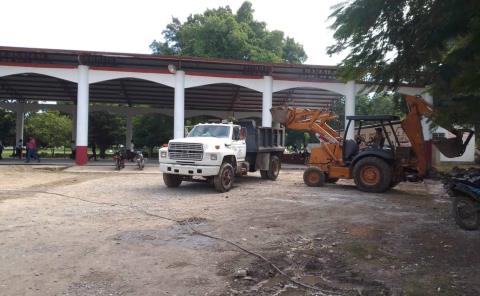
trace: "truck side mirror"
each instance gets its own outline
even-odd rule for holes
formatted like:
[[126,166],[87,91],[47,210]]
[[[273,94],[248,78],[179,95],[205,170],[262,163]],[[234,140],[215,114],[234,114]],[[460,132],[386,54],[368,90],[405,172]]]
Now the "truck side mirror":
[[245,140],[247,135],[247,132],[246,128],[242,127],[240,131],[240,140]]

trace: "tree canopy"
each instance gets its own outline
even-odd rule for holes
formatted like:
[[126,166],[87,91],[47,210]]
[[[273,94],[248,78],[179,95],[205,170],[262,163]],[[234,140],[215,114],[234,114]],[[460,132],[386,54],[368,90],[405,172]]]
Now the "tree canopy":
[[16,117],[15,113],[4,109],[0,109],[0,141],[2,141],[3,145],[15,145],[15,123]]
[[107,112],[101,111],[97,111],[89,113],[89,143],[94,143],[99,146],[100,150],[100,157],[105,157],[105,150],[112,145],[116,145],[120,144],[125,145],[126,119],[122,116],[118,114],[111,114]]
[[182,23],[178,18],[173,17],[171,22],[162,33],[163,41],[154,40],[150,46],[154,54],[196,56],[271,62],[302,63],[308,58],[302,46],[291,37],[286,37],[282,31],[269,31],[265,22],[256,21],[253,15],[254,11],[250,2],[245,1],[238,10],[235,15],[229,6],[206,10],[203,14],[190,15],[186,22]]
[[328,48],[328,54],[337,54],[345,51],[349,53],[340,65],[339,74],[344,80],[361,79],[380,86],[379,91],[385,87],[394,89],[403,83],[408,83],[427,86],[435,98],[436,112],[434,118],[437,123],[446,127],[456,124],[480,124],[480,118],[476,112],[480,106],[480,44],[480,1],[475,0],[456,1],[452,0],[356,0],[342,3],[334,7],[331,16],[334,20],[332,27],[336,43]]
[[156,114],[147,114],[143,115],[134,117],[133,122],[134,133],[133,134],[134,139],[133,140],[136,147],[147,147],[151,149],[156,146],[158,147],[162,145],[167,143],[172,138],[173,134],[173,118],[162,115]]
[[55,147],[66,146],[68,145],[71,137],[72,127],[71,119],[67,115],[63,115],[59,112],[55,110],[50,110],[48,111],[28,114],[25,121],[25,130],[26,138],[31,136],[37,139],[40,145],[52,148],[52,152]]

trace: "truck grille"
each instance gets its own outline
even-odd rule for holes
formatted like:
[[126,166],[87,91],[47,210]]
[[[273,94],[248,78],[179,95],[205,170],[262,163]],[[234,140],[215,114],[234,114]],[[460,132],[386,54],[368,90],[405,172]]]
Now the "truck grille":
[[168,150],[169,158],[175,160],[180,160],[201,161],[203,158],[203,145],[199,143],[169,143]]

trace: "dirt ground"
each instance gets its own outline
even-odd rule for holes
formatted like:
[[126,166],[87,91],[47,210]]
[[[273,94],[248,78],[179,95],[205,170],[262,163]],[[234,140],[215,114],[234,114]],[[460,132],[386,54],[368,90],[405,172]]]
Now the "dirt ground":
[[[318,188],[305,187],[302,180],[302,170],[283,170],[277,182],[261,180],[257,174],[238,179],[234,190],[221,195],[204,183],[187,183],[176,189],[167,189],[155,167],[146,173],[124,172],[74,172],[24,166],[0,166],[0,295],[324,295],[480,295],[480,232],[465,232],[456,227],[449,211],[449,199],[443,195],[440,184],[402,184],[387,194],[368,194],[357,191],[349,182]],[[323,292],[305,289],[291,282],[273,270],[267,263],[224,242],[193,233],[191,226],[202,232],[232,241],[269,259],[293,279],[320,288]],[[169,217],[182,223],[162,219],[157,216]],[[32,191],[45,191],[62,194],[56,195]]]

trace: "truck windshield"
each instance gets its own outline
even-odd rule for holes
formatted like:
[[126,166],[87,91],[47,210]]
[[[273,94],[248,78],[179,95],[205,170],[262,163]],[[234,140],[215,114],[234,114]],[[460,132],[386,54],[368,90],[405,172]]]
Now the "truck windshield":
[[228,138],[229,136],[229,132],[230,128],[229,126],[207,125],[196,125],[190,132],[187,136],[188,137],[209,137],[224,138]]

